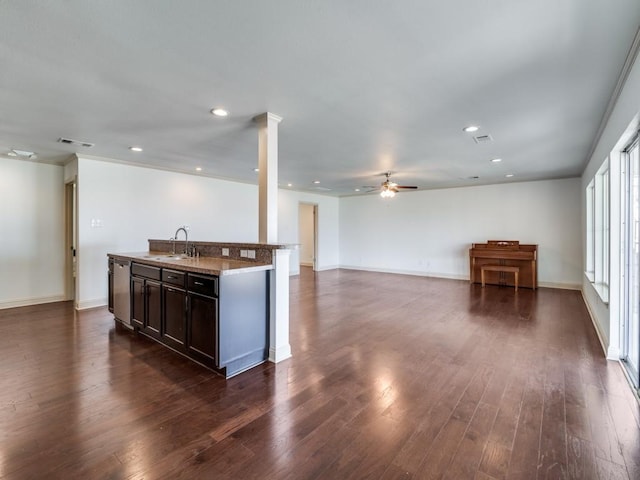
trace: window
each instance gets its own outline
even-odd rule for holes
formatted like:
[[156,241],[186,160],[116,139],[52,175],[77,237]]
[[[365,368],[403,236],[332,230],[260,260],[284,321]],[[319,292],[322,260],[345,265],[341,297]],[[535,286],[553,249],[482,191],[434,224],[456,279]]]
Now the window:
[[595,230],[594,211],[595,213],[595,179],[592,179],[586,189],[586,271],[586,275],[591,282],[595,281]]
[[609,163],[607,158],[594,177],[587,186],[586,191],[586,270],[585,274],[604,302],[608,302],[609,290],[609,203],[610,199],[609,188]]
[[637,389],[640,384],[640,242],[640,148],[639,139],[637,136],[623,153],[625,175],[624,228],[623,238],[624,244],[624,275],[623,280],[624,286],[623,293],[624,297],[623,308],[625,320],[623,324],[622,352],[621,359]]

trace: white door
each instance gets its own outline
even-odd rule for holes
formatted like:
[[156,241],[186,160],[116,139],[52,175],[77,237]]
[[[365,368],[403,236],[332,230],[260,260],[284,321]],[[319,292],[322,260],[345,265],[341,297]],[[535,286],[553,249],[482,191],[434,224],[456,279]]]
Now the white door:
[[313,204],[299,203],[299,262],[301,266],[311,266],[316,271],[317,247],[317,205]]

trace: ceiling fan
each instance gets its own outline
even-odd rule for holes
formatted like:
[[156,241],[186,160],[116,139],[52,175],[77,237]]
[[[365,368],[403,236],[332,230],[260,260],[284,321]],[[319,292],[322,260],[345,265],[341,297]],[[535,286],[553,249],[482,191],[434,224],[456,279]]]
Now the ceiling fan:
[[375,190],[380,189],[380,195],[384,198],[390,198],[394,197],[396,193],[398,193],[400,189],[417,189],[417,186],[406,186],[400,185],[390,180],[391,171],[384,173],[386,178],[384,182],[378,187],[365,187],[370,188],[370,192]]

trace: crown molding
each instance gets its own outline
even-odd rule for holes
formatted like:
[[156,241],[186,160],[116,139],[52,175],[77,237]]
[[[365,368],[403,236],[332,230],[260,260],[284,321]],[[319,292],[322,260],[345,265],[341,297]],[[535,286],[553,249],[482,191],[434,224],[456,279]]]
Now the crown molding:
[[585,169],[594,153],[608,122],[611,116],[632,69],[638,56],[640,49],[640,27],[638,27],[632,43],[618,78],[616,85],[610,98],[596,133],[582,167]]

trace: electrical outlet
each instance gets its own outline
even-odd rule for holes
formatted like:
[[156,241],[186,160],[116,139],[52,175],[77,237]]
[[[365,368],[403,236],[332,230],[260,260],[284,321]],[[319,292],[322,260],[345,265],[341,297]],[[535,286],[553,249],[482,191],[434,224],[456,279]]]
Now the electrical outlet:
[[229,248],[222,248],[222,256],[229,256]]
[[246,258],[248,256],[247,251],[248,250],[240,250],[240,257]]
[[247,257],[250,259],[254,259],[256,258],[256,254],[255,250],[247,250]]

